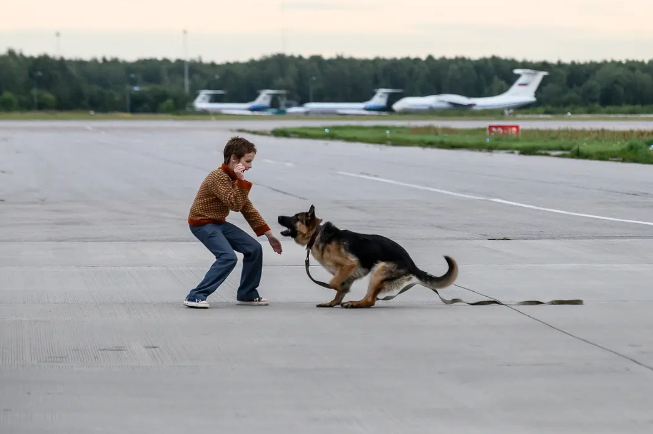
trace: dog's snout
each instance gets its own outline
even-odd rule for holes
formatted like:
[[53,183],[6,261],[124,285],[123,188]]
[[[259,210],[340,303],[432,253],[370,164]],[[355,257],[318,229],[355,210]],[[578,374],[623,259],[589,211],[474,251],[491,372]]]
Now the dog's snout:
[[292,218],[288,216],[279,216],[278,219],[278,223],[284,226],[288,226],[292,225]]

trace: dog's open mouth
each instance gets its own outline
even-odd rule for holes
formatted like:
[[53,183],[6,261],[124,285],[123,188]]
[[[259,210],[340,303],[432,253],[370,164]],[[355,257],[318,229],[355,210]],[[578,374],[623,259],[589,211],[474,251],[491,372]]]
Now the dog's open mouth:
[[297,232],[292,220],[292,217],[282,216],[278,216],[278,223],[282,226],[286,228],[286,229],[280,232],[281,236],[287,237],[291,237],[293,238],[297,236]]

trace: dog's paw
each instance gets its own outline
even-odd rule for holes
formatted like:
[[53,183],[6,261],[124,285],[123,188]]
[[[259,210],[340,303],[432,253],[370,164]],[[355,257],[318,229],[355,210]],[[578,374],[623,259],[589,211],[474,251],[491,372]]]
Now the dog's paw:
[[336,305],[335,303],[331,302],[324,302],[326,303],[321,303],[316,305],[316,307],[323,308],[328,308],[335,307]]
[[341,304],[341,307],[346,308],[369,308],[373,306],[369,306],[360,302],[345,302]]

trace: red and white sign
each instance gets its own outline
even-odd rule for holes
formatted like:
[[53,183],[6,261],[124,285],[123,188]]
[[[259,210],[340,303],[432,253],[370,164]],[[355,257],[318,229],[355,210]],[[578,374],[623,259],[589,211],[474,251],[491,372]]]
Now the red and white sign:
[[520,135],[520,129],[519,125],[488,125],[488,134],[505,134]]

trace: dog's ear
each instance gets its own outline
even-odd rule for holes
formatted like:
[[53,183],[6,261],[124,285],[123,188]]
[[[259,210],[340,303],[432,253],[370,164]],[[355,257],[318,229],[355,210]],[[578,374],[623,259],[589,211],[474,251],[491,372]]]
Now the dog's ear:
[[308,215],[309,219],[311,219],[315,218],[315,209],[314,205],[311,205],[310,210],[309,208]]

